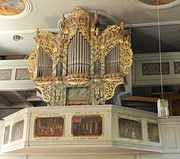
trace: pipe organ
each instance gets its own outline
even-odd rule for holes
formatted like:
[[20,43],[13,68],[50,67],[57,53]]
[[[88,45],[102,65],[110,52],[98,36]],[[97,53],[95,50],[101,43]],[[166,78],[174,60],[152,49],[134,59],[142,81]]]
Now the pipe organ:
[[91,17],[86,10],[76,8],[66,17],[62,17],[59,25],[61,29],[57,35],[49,31],[37,29],[35,40],[38,44],[31,51],[28,61],[29,61],[29,72],[31,78],[36,84],[35,88],[40,91],[44,99],[50,106],[57,105],[64,105],[101,104],[105,104],[105,102],[113,97],[116,87],[124,83],[124,79],[129,72],[132,62],[132,54],[131,45],[128,39],[128,35],[124,29],[123,23],[116,25],[108,26],[104,31],[100,32],[98,27],[99,23],[98,18],[98,12],[95,13],[94,17]]

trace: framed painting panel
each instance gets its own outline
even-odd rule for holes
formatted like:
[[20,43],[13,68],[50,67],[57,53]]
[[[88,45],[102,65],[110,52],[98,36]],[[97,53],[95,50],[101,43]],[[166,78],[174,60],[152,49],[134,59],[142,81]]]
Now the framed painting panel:
[[22,120],[16,123],[12,126],[11,139],[11,141],[15,141],[23,138],[24,124],[24,120]]
[[154,142],[155,142],[159,143],[160,141],[159,137],[159,133],[158,124],[157,123],[149,122],[148,120],[147,124],[148,130],[148,135],[149,141]]
[[102,126],[103,124],[103,116],[101,115],[76,115],[72,117],[72,135],[75,136],[102,136],[103,132]]
[[143,139],[142,132],[142,124],[140,120],[132,119],[121,117],[118,118],[119,130],[119,136],[123,138],[127,138],[132,139],[141,140]]
[[62,137],[64,133],[64,116],[52,116],[54,117],[50,116],[52,117],[37,117],[34,122],[34,137]]
[[10,130],[10,125],[6,126],[5,125],[4,135],[4,139],[3,144],[8,144],[9,140]]

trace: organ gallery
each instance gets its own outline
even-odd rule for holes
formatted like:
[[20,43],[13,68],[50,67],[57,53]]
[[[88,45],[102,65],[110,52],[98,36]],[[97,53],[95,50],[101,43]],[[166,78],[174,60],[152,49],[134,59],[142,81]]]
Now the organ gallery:
[[[153,97],[137,96],[133,94],[134,86],[139,87],[136,94],[144,92],[149,94],[151,87],[147,84],[155,81],[158,77],[160,63],[157,62],[157,55],[135,54],[133,68],[131,68],[133,55],[129,36],[134,37],[132,25],[128,31],[123,22],[115,25],[112,17],[99,10],[99,12],[90,9],[85,10],[80,8],[75,8],[72,12],[62,15],[58,23],[58,29],[47,30],[37,29],[33,40],[37,43],[32,49],[27,59],[4,62],[5,65],[9,65],[5,73],[12,71],[12,78],[10,78],[18,88],[23,88],[19,86],[23,82],[29,87],[28,83],[31,84],[32,94],[18,93],[12,92],[17,96],[26,97],[28,102],[26,108],[12,114],[0,120],[0,127],[4,131],[0,131],[2,142],[0,145],[0,158],[9,159],[62,159],[66,158],[71,159],[90,159],[125,159],[154,159],[163,157],[176,159],[174,151],[178,153],[180,145],[176,140],[180,137],[178,133],[179,127],[179,119],[168,115],[168,104],[166,100]],[[162,63],[167,64],[170,60],[174,68],[180,64],[174,56],[168,61]],[[30,79],[21,78],[22,74],[15,76],[19,72],[29,71]],[[166,78],[173,76],[167,71]],[[41,93],[43,100],[39,96],[36,90]],[[142,86],[146,85],[147,89],[142,90]],[[147,106],[140,103],[146,101]],[[133,49],[135,44],[132,37]],[[172,61],[176,61],[176,66]],[[19,108],[17,103],[15,108]],[[157,92],[153,92],[155,96]],[[30,103],[34,103],[33,107]]]
[[115,89],[119,86],[126,84],[125,79],[129,72],[132,62],[132,54],[131,45],[129,41],[128,35],[124,27],[123,23],[109,26],[104,30],[99,29],[99,21],[97,12],[92,16],[89,15],[87,11],[76,7],[71,13],[66,16],[63,15],[60,20],[59,27],[60,29],[58,33],[53,33],[49,31],[37,29],[35,40],[37,44],[32,50],[29,56],[29,71],[31,79],[36,83],[35,88],[40,91],[44,100],[50,105],[86,105],[93,104],[91,105],[104,104],[114,96]]

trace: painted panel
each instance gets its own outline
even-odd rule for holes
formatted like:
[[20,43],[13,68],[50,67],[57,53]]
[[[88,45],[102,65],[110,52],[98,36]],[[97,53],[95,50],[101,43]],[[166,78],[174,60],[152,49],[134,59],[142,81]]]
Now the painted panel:
[[174,73],[176,74],[180,74],[180,62],[174,62]]
[[12,128],[11,139],[11,141],[15,141],[23,138],[23,132],[24,124],[24,120],[23,120],[21,121],[20,121],[14,124]]
[[118,121],[119,125],[119,133],[120,137],[125,138],[136,139],[141,140],[143,139],[142,134],[142,124],[140,120],[137,120],[125,118],[120,117]]
[[27,68],[22,68],[20,69],[16,69],[16,74],[15,79],[18,80],[29,80],[30,78],[29,77],[29,73]]
[[149,141],[154,142],[158,142],[159,143],[160,142],[159,137],[159,133],[158,124],[156,123],[149,122],[147,123],[148,129],[148,135]]
[[[142,75],[160,75],[160,63],[143,63],[142,66]],[[167,75],[165,74],[170,74],[169,62],[163,62],[162,65],[162,74]]]
[[165,138],[163,139],[165,143],[165,147],[168,149],[177,149],[177,142],[176,138],[175,127],[165,127],[163,131],[165,132]]
[[3,144],[8,144],[9,140],[10,126],[11,125],[9,125],[5,127],[4,135],[4,139]]
[[0,80],[11,80],[11,75],[12,69],[0,69]]
[[174,0],[158,0],[158,3],[157,0],[138,0],[141,1],[143,3],[150,5],[163,5],[171,3],[176,1]]
[[102,127],[102,123],[103,119],[101,115],[76,115],[78,116],[73,116],[72,119],[72,135],[75,136],[101,136],[103,132]]
[[60,116],[55,116],[57,117],[38,117],[35,119],[34,136],[35,137],[62,137],[64,132],[64,117]]

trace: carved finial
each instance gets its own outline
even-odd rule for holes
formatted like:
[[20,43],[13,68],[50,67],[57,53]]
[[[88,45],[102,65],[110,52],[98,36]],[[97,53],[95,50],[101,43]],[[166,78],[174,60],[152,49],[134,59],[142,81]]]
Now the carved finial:
[[65,25],[64,19],[65,20],[64,14],[61,15],[60,24],[63,29]]
[[93,24],[95,27],[99,27],[99,22],[98,15],[98,11],[96,10],[94,14],[94,20]]
[[96,9],[94,16],[96,18],[98,18],[98,11]]
[[95,31],[97,37],[99,34],[99,28],[97,27]]
[[65,18],[63,13],[61,16],[61,21],[64,22]]
[[40,29],[38,27],[36,30],[36,37],[35,35],[34,39],[36,42],[37,43],[41,42],[40,41],[40,37],[39,32],[40,34]]
[[38,27],[36,30],[36,35],[37,37],[40,32],[40,29]]
[[121,29],[125,29],[124,28],[125,23],[124,22],[120,22],[120,25]]
[[63,38],[62,37],[62,33],[63,32],[59,31],[58,36],[59,39]]

